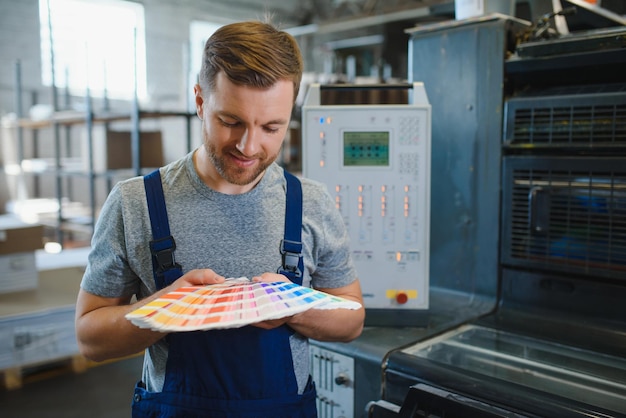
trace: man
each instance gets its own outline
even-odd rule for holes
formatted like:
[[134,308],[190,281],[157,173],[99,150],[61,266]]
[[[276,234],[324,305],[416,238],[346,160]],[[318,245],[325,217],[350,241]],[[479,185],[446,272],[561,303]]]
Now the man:
[[[199,83],[195,88],[196,111],[202,122],[203,143],[196,151],[162,168],[154,178],[162,183],[164,201],[147,192],[148,182],[140,177],[118,183],[103,206],[92,241],[92,249],[77,301],[76,328],[80,350],[86,357],[98,361],[133,354],[146,349],[142,379],[134,390],[133,407],[134,417],[315,417],[315,389],[309,375],[308,337],[324,341],[349,341],[361,335],[365,310],[311,310],[285,318],[266,321],[242,328],[166,334],[136,327],[124,315],[179,287],[222,283],[226,278],[244,276],[257,281],[287,281],[286,275],[324,292],[362,303],[361,290],[351,258],[346,230],[330,196],[321,184],[302,178],[302,223],[297,229],[302,236],[301,268],[285,268],[280,250],[286,227],[286,176],[275,162],[284,139],[300,84],[303,58],[293,37],[262,22],[241,22],[221,27],[206,43]],[[176,254],[163,264],[150,250],[160,243],[155,232],[168,221]],[[166,222],[151,222],[148,200],[164,202]],[[283,274],[275,273],[283,262]],[[162,271],[165,264],[173,269]]]

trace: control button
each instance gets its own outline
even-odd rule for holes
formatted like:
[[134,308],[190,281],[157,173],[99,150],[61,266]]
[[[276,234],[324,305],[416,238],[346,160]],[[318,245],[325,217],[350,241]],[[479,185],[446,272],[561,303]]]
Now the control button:
[[408,299],[408,295],[404,292],[398,292],[396,295],[396,302],[400,304],[404,304],[407,303]]
[[349,377],[346,375],[342,373],[343,374],[339,374],[334,380],[336,385],[343,385],[348,386],[350,381]]

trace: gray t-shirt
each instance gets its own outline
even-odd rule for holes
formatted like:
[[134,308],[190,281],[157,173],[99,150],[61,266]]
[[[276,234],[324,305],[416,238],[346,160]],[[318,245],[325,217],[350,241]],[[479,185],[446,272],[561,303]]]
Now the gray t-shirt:
[[[194,269],[209,268],[226,277],[251,277],[267,272],[275,272],[281,264],[279,245],[284,233],[285,195],[285,181],[282,168],[275,164],[271,165],[255,188],[245,194],[229,195],[216,192],[205,185],[198,176],[193,164],[192,153],[160,169],[171,233],[176,241],[176,260],[186,272]],[[149,242],[152,236],[143,180],[140,176],[119,182],[112,190],[99,215],[92,241],[92,248],[81,286],[86,292],[103,297],[126,297],[134,295],[140,300],[156,291],[153,275]],[[351,258],[347,233],[342,219],[324,185],[307,179],[301,179],[303,192],[303,220],[302,233],[304,264],[303,285],[318,288],[335,288],[347,285],[356,279],[356,272]],[[160,391],[163,385],[167,351],[167,344],[162,340],[146,350],[142,380],[146,383],[148,391]],[[308,340],[296,332],[291,338],[293,360],[300,394],[305,387],[309,372]]]

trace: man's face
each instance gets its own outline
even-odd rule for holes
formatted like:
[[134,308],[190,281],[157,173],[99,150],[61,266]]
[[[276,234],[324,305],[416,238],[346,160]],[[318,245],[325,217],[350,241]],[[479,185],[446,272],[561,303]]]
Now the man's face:
[[[283,79],[268,89],[261,89],[235,85],[221,72],[217,78],[214,91],[206,94],[196,85],[196,102],[198,115],[203,121],[203,149],[196,161],[197,169],[205,182],[218,191],[224,190],[236,193],[248,190],[255,185],[267,167],[277,158],[290,121],[294,95],[293,82]],[[244,188],[232,188],[234,184]]]

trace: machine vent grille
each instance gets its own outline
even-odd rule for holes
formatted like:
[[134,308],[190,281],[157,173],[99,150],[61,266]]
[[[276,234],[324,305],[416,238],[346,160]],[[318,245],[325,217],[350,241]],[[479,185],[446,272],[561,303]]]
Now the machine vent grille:
[[[545,268],[556,271],[564,271],[626,279],[626,174],[622,172],[572,169],[568,170],[518,167],[509,172],[508,181],[512,182],[506,197],[509,201],[505,215],[506,245],[505,263]],[[626,159],[622,163],[626,168]]]
[[618,94],[593,97],[585,96],[563,96],[559,97],[511,100],[507,104],[507,124],[505,128],[505,138],[509,146],[536,147],[607,148],[626,147],[626,94]]

